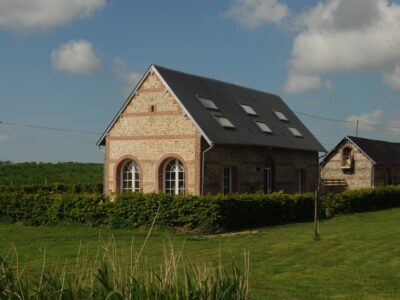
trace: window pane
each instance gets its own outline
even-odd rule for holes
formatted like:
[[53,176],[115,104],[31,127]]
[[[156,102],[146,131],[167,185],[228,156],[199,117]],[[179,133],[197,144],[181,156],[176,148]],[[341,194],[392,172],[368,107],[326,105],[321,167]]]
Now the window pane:
[[249,105],[244,104],[240,104],[242,108],[246,113],[250,115],[257,116],[257,114],[253,108]]
[[217,120],[222,127],[229,128],[235,128],[235,127],[228,118],[224,117],[216,117]]
[[224,168],[223,175],[224,173],[223,184],[223,190],[224,194],[227,194],[232,192],[232,183],[231,172],[231,168]]
[[169,162],[166,166],[164,172],[164,188],[165,193],[173,194],[182,193],[184,192],[184,169],[180,161],[175,159]]
[[261,129],[260,130],[266,133],[272,133],[272,130],[263,122],[256,121],[258,122],[256,122],[257,126]]
[[196,95],[197,98],[205,108],[212,110],[218,110],[218,108],[214,102],[212,100],[202,96]]
[[297,128],[293,127],[288,127],[289,130],[294,136],[299,137],[303,137],[303,136]]
[[275,114],[279,120],[284,121],[288,121],[288,119],[282,112],[278,111],[274,111]]
[[126,192],[133,191],[139,191],[140,189],[140,170],[139,168],[134,161],[129,161],[124,164],[124,165],[121,171],[121,190]]

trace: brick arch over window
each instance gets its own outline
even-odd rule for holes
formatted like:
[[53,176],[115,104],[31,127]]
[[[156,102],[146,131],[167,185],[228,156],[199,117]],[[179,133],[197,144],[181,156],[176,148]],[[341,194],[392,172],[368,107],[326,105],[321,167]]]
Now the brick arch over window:
[[165,192],[164,187],[164,179],[165,173],[164,175],[165,168],[170,162],[174,160],[178,160],[182,166],[184,171],[184,192],[187,193],[188,189],[188,169],[186,164],[184,160],[180,155],[174,153],[170,153],[161,157],[158,162],[156,168],[156,173],[155,171],[156,176],[155,181],[157,184],[157,191],[160,192]]
[[121,174],[122,169],[129,161],[133,161],[135,163],[139,170],[139,190],[142,191],[143,189],[143,169],[141,164],[138,158],[132,155],[126,155],[120,158],[119,158],[115,165],[114,170],[114,191],[117,192],[121,192],[121,183],[122,181]]

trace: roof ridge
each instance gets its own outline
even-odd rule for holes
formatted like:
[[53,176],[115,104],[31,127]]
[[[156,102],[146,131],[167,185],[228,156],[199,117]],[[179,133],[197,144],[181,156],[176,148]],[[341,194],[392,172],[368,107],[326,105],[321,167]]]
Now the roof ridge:
[[400,142],[385,141],[385,140],[372,139],[363,137],[351,136],[347,136],[348,138],[353,139],[361,139],[373,142],[377,142],[393,144],[399,144],[400,146]]
[[198,75],[170,68],[155,64],[152,65],[156,68],[161,68],[166,70],[171,71],[185,75],[187,75],[203,79],[214,81],[218,83],[228,84],[234,86],[262,93],[281,98],[282,99],[278,94],[276,94],[265,91],[255,88],[250,87],[240,84],[221,80],[201,75]]

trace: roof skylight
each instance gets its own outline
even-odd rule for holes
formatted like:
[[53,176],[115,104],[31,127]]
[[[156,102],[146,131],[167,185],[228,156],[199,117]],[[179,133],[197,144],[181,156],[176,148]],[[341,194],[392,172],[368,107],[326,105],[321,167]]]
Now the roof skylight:
[[296,137],[303,137],[302,133],[296,128],[294,127],[288,127],[289,131]]
[[219,116],[215,116],[215,117],[221,126],[225,128],[235,128],[235,127],[229,119],[225,117]]
[[280,111],[274,111],[274,113],[279,120],[284,121],[289,121],[287,117]]
[[240,105],[245,112],[249,115],[257,116],[257,114],[253,108],[249,105],[245,104],[240,104]]
[[202,96],[196,95],[197,98],[206,109],[215,110],[219,110],[215,103],[210,99]]
[[272,133],[272,131],[266,123],[259,121],[257,121],[255,122],[261,131],[265,133]]

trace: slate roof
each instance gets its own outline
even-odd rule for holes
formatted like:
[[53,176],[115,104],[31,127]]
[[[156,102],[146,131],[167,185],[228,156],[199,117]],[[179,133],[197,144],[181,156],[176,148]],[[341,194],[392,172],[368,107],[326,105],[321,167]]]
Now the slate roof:
[[[181,72],[153,64],[155,71],[159,73],[162,78],[200,129],[210,143],[219,144],[266,146],[314,151],[327,152],[324,148],[279,96],[234,84]],[[218,110],[206,109],[199,100],[198,96],[208,98],[216,104]],[[217,120],[218,115],[228,118],[235,127],[234,129],[222,127]],[[264,122],[271,129],[273,133],[264,133],[257,127],[256,121]],[[256,112],[257,116],[248,115],[239,104],[249,104]],[[118,117],[118,114],[100,139],[97,145],[104,145],[104,138]],[[280,111],[287,117],[289,121],[282,121],[277,118],[273,111]],[[295,127],[304,137],[295,137],[287,127]],[[120,114],[129,102],[129,98],[120,112]]]
[[369,139],[360,137],[348,136],[347,138],[351,141],[357,146],[370,158],[377,164],[400,164],[400,143],[389,142],[385,141]]

